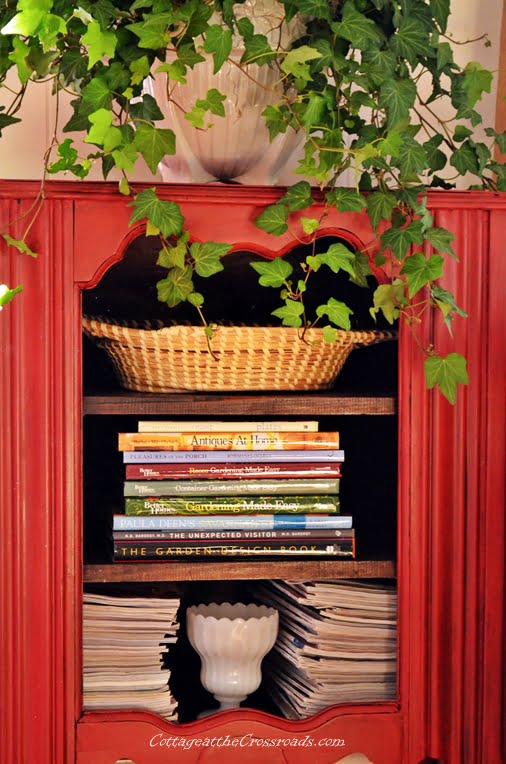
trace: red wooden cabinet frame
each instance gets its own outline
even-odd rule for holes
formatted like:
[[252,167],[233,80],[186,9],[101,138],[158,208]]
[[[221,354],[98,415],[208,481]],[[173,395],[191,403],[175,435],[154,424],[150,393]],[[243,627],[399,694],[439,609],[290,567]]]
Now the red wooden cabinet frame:
[[[449,764],[500,764],[503,760],[504,599],[506,306],[506,195],[475,192],[436,192],[429,195],[429,206],[437,224],[453,230],[461,263],[449,264],[445,284],[471,317],[456,321],[454,345],[441,324],[428,321],[423,329],[426,343],[435,338],[443,353],[455,349],[468,357],[470,380],[454,407],[425,387],[420,354],[407,332],[400,332],[399,449],[402,457],[398,493],[399,703],[374,706],[339,706],[296,724],[256,711],[228,712],[190,725],[172,726],[142,712],[81,714],[82,491],[81,288],[96,283],[136,233],[128,228],[130,209],[111,184],[58,182],[47,185],[45,205],[32,230],[40,256],[37,260],[0,249],[0,277],[12,287],[22,282],[24,293],[0,314],[0,510],[1,711],[0,762],[13,764],[112,764],[121,756],[140,764],[225,761],[306,763],[331,764],[354,750],[363,752],[376,764],[414,764],[435,758]],[[274,240],[251,223],[260,209],[281,196],[282,190],[219,186],[174,186],[163,187],[162,194],[180,203],[194,238],[227,241],[271,255],[290,247],[289,236]],[[278,746],[263,750],[250,746],[170,749],[148,744],[156,736],[256,738],[315,738],[315,748]],[[34,201],[39,187],[35,182],[0,182],[0,228],[20,217]],[[372,237],[365,216],[335,213],[325,220],[327,230],[362,244]],[[323,747],[321,738],[344,739],[345,747]],[[9,230],[14,237],[24,230],[22,218]]]

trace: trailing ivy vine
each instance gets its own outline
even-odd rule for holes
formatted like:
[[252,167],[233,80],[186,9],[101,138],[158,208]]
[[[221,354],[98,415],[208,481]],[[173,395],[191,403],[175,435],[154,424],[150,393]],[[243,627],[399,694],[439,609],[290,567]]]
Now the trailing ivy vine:
[[[275,237],[294,227],[292,212],[305,210],[297,234],[304,242],[314,242],[323,219],[311,217],[314,186],[321,190],[324,208],[367,214],[378,239],[372,268],[384,274],[374,293],[371,315],[383,314],[390,323],[402,317],[415,329],[428,307],[440,312],[450,331],[453,317],[466,315],[443,285],[444,259],[455,257],[452,232],[435,226],[426,205],[427,188],[452,188],[456,180],[465,175],[470,187],[506,191],[506,170],[494,157],[495,147],[506,151],[506,136],[486,127],[483,141],[475,136],[482,120],[476,106],[484,92],[490,92],[492,74],[475,61],[462,67],[455,63],[452,40],[446,35],[450,0],[281,0],[286,22],[298,15],[305,21],[302,35],[286,50],[257,31],[249,17],[235,17],[239,4],[228,0],[96,0],[83,0],[79,5],[63,0],[4,0],[0,6],[0,84],[10,97],[0,109],[0,129],[15,130],[22,99],[38,82],[52,79],[56,110],[63,92],[71,92],[73,113],[66,125],[55,124],[54,138],[45,155],[40,198],[26,218],[26,234],[19,240],[4,232],[6,243],[31,256],[29,230],[43,197],[46,177],[60,171],[85,179],[94,163],[101,162],[104,179],[114,167],[122,171],[119,192],[131,196],[132,222],[146,219],[146,234],[160,237],[159,262],[168,272],[158,285],[158,296],[171,307],[185,300],[195,306],[210,337],[212,332],[205,319],[205,296],[195,291],[193,277],[218,274],[231,244],[193,242],[178,204],[159,199],[155,187],[137,192],[129,178],[140,155],[154,174],[162,157],[178,152],[174,131],[158,125],[164,116],[156,99],[145,91],[144,80],[154,75],[167,77],[167,94],[175,100],[173,85],[184,84],[188,72],[211,55],[217,72],[230,56],[235,39],[240,39],[244,52],[239,65],[247,77],[249,64],[275,68],[284,87],[277,102],[265,107],[264,115],[271,139],[288,130],[303,131],[305,144],[297,171],[304,179],[290,187],[278,202],[262,211],[255,224]],[[293,281],[292,266],[281,258],[253,265],[263,286],[280,290],[280,307],[273,313],[287,326],[322,325],[326,341],[333,341],[337,328],[350,328],[350,309],[335,296],[308,315],[304,300],[312,285],[311,275],[321,268],[346,272],[353,282],[367,286],[371,253],[349,251],[341,244],[332,244],[325,253],[311,253],[302,264],[305,278]],[[467,383],[466,360],[455,352],[443,357],[434,348],[424,348],[426,381],[454,402],[458,383]],[[224,95],[213,87],[186,112],[189,129],[213,129],[208,124],[225,117]],[[1,286],[0,306],[12,300],[21,287]],[[72,136],[84,134],[91,151],[80,157]],[[340,177],[351,169],[355,176],[355,188],[340,188]],[[452,108],[452,119],[438,117],[441,102]],[[12,68],[18,74],[16,87],[7,76]]]

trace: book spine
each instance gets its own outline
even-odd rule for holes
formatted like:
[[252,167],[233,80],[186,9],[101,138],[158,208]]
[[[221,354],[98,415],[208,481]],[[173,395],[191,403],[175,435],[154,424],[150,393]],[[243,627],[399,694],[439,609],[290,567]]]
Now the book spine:
[[339,513],[340,504],[338,495],[334,496],[285,496],[231,497],[219,498],[207,497],[199,499],[180,497],[159,497],[154,499],[136,498],[125,498],[125,512],[126,516],[137,515],[182,514],[245,513],[260,513],[264,512],[269,514],[282,513]]
[[299,480],[295,479],[270,481],[263,479],[258,480],[226,481],[187,480],[177,481],[124,481],[124,496],[146,497],[183,496],[242,496],[249,495],[253,496],[270,495],[311,495],[334,494],[339,493],[339,479],[331,479]]
[[217,450],[250,450],[254,451],[265,450],[286,450],[293,449],[308,450],[339,449],[339,432],[254,432],[238,433],[234,432],[192,433],[173,432],[169,433],[118,433],[118,449],[122,451],[151,450],[184,451]]
[[155,466],[138,464],[126,464],[126,480],[165,480],[200,479],[238,480],[267,478],[273,479],[306,478],[304,479],[318,478],[341,477],[341,463],[302,463],[242,464],[204,464],[200,465],[184,464],[159,464]]
[[114,561],[142,561],[151,560],[162,561],[175,560],[179,561],[190,558],[196,558],[200,560],[217,556],[243,557],[250,556],[276,556],[280,557],[301,556],[318,556],[355,557],[355,540],[351,538],[337,541],[324,540],[305,543],[299,540],[291,542],[266,540],[261,542],[243,542],[239,543],[223,542],[215,544],[189,543],[158,541],[139,543],[115,542],[114,547]]
[[241,530],[256,529],[260,530],[281,529],[350,529],[352,525],[352,516],[335,515],[281,514],[277,515],[267,514],[206,515],[200,516],[174,515],[170,516],[158,515],[134,516],[114,515],[113,522],[113,531],[129,531],[190,530]]
[[230,421],[226,422],[213,420],[193,421],[146,421],[140,420],[138,424],[138,432],[142,433],[201,432],[222,432],[226,431],[241,432],[317,432],[319,426],[318,421],[312,420],[266,421]]
[[203,541],[215,544],[224,541],[242,541],[292,539],[312,540],[317,539],[323,540],[334,539],[344,540],[354,538],[354,530],[324,529],[274,529],[272,530],[249,530],[183,531],[114,531],[113,538],[115,542],[124,541],[134,541],[140,543],[147,541],[173,541],[186,542]]
[[[166,451],[162,450],[128,451],[123,452],[123,463],[199,463],[203,462],[210,463],[218,462],[239,463],[304,462],[308,460],[308,451],[295,449],[288,451],[265,450],[253,451],[242,450],[224,451]],[[310,458],[312,462],[344,462],[344,451],[337,449],[328,449],[326,450],[312,450]]]

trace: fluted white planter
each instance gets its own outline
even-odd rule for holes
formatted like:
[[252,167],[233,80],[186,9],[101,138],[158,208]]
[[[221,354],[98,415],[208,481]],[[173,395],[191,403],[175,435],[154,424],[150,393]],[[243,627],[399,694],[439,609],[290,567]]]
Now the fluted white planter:
[[[213,74],[213,57],[200,51],[206,60],[187,70],[185,84],[171,83],[171,97],[179,106],[168,100],[165,74],[157,75],[145,85],[167,116],[165,124],[175,131],[177,158],[169,156],[163,159],[159,168],[163,180],[189,180],[199,182],[215,179],[271,184],[276,182],[277,178],[302,142],[304,136],[290,127],[271,142],[262,113],[267,105],[279,102],[283,92],[279,71],[275,66],[250,64],[240,68],[239,63],[244,52],[241,36],[235,35],[233,51],[218,73]],[[304,25],[299,17],[279,28],[285,9],[275,0],[247,0],[235,8],[237,16],[249,16],[258,32],[266,35],[273,46],[280,44],[284,49],[303,32]],[[215,88],[227,97],[224,103],[225,117],[210,115],[211,128],[195,129],[183,115],[193,107],[197,99],[204,99],[211,88]],[[222,18],[215,18],[212,22],[219,23]]]
[[187,611],[187,631],[190,643],[200,656],[202,663],[200,678],[204,687],[211,692],[220,703],[220,710],[238,707],[242,701],[261,684],[261,661],[274,644],[278,633],[279,616],[277,610],[264,606],[226,603],[222,604],[212,603],[208,605],[191,606]]

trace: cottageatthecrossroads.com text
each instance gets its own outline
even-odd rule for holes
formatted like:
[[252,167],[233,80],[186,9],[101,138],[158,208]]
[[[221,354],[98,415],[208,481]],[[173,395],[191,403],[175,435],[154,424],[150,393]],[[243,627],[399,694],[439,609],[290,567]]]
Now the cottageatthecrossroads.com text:
[[262,748],[277,747],[281,748],[300,747],[310,748],[315,747],[336,748],[345,746],[345,740],[337,738],[326,738],[316,739],[308,735],[301,738],[290,737],[270,738],[257,737],[250,733],[239,736],[232,736],[228,735],[211,737],[196,737],[188,738],[180,736],[166,736],[162,733],[158,733],[149,740],[149,747],[164,747],[172,749],[178,749],[189,750],[193,748]]

